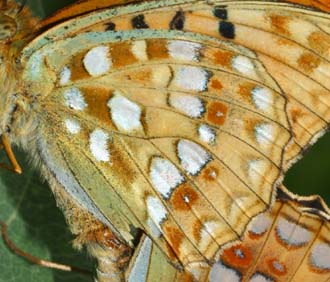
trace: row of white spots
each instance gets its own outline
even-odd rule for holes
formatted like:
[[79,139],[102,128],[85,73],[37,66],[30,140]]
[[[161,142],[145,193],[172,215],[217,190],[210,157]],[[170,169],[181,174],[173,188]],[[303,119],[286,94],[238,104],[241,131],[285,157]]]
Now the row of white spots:
[[209,153],[199,145],[195,143],[188,140],[180,140],[177,146],[178,156],[181,162],[182,167],[191,175],[195,175],[200,172],[200,171],[211,159],[211,157]]
[[152,161],[150,173],[151,181],[154,186],[161,194],[164,198],[168,199],[172,193],[173,189],[180,185],[184,180],[184,178],[176,167],[171,162],[167,160],[162,158],[156,157]]
[[115,92],[115,94],[109,101],[107,105],[110,109],[112,121],[114,122],[118,129],[127,132],[135,130],[142,130],[141,117],[142,112],[140,106],[123,96],[119,92]]
[[109,52],[109,47],[105,46],[97,46],[88,51],[83,60],[84,67],[91,76],[99,76],[104,74],[108,72],[112,66],[112,63]]
[[[151,162],[150,171],[150,175],[151,181],[153,185],[162,196],[166,199],[170,197],[174,189],[184,182],[185,180],[184,176],[182,175],[177,167],[167,159],[159,157],[155,157]],[[212,159],[209,153],[199,145],[191,141],[187,140],[180,140],[177,145],[177,150],[181,165],[188,174],[195,175]]]
[[311,232],[306,229],[303,227],[295,223],[291,222],[286,219],[282,218],[280,218],[277,224],[276,230],[279,237],[285,244],[297,247],[302,246],[306,244],[310,241],[312,237]]
[[234,70],[238,71],[238,72],[248,76],[255,76],[256,74],[255,70],[255,66],[253,62],[250,58],[240,55],[238,55],[232,59],[232,66]]
[[73,119],[66,119],[65,121],[65,125],[69,133],[74,134],[78,134],[80,132],[81,128],[81,126],[79,122]]
[[82,111],[87,107],[87,103],[85,101],[84,97],[82,93],[79,89],[75,87],[71,87],[71,88],[66,89],[63,94],[65,99],[65,104],[70,108],[75,110]]
[[202,68],[194,66],[183,66],[178,69],[175,75],[174,82],[177,86],[186,90],[196,91],[198,92],[205,91],[207,88],[208,83],[210,75],[208,71]]
[[[170,198],[173,191],[186,180],[184,177],[176,166],[167,159],[159,157],[155,157],[151,163],[149,175],[150,175],[151,181],[156,190],[166,199]],[[199,145],[193,142],[186,140],[180,140],[177,145],[178,156],[182,166],[187,173],[194,175],[200,171],[211,158],[209,154]],[[168,215],[166,209],[160,200],[156,197],[148,196],[147,201],[148,211],[149,215],[148,224],[154,236],[160,236],[161,232],[161,225]],[[201,235],[212,234],[218,225],[214,222],[209,222],[204,224],[204,234],[201,230]],[[184,200],[189,203],[189,197]]]
[[199,59],[200,54],[199,53],[201,48],[202,48],[201,44],[192,42],[184,41],[176,40],[178,41],[171,41],[168,43],[168,47],[169,55],[173,58],[178,60],[193,61],[197,62]]
[[170,105],[188,116],[194,118],[200,118],[205,111],[205,108],[203,103],[201,99],[199,97],[183,94],[171,94],[169,100]]
[[161,233],[161,225],[166,219],[168,214],[166,209],[162,202],[157,198],[153,196],[148,196],[146,200],[146,203],[148,211],[149,216],[148,223],[151,230],[154,236],[159,237]]
[[274,96],[272,92],[268,89],[263,87],[256,87],[251,91],[252,97],[252,99],[257,109],[259,109],[265,112],[270,112],[274,103]]
[[[90,135],[90,151],[97,161],[107,162],[110,161],[110,153],[108,147],[108,143],[110,138],[108,133],[101,129],[95,129]],[[76,120],[72,119],[65,119],[64,123],[69,133],[73,134],[77,134],[81,131],[81,127],[80,123]]]
[[[112,65],[112,60],[110,54],[110,48],[107,46],[96,46],[88,51],[84,57],[83,64],[86,70],[90,75],[95,77],[98,76],[103,75],[110,71]],[[146,41],[135,41],[132,47],[132,52],[135,57],[143,61],[148,59],[146,47]],[[71,71],[66,65],[62,70],[60,74],[60,85],[65,85],[70,81],[71,75]]]
[[[90,151],[97,161],[107,162],[110,161],[110,154],[108,148],[109,134],[104,131],[105,130],[97,129],[90,134]],[[81,91],[77,87],[72,87],[65,90],[63,94],[65,99],[65,104],[70,108],[78,111],[82,111],[88,106]],[[77,120],[73,119],[65,119],[64,123],[69,133],[74,134],[78,134],[81,130],[81,125]]]
[[257,235],[262,235],[269,230],[270,226],[271,226],[272,222],[270,217],[264,214],[260,214],[254,218],[253,219],[250,224],[248,230],[253,233]]
[[[92,76],[99,76],[109,72],[112,66],[112,61],[110,51],[110,47],[101,45],[91,48],[85,55],[83,60],[83,64],[87,72]],[[199,52],[201,45],[197,43],[182,41],[170,41],[168,44],[169,53],[172,58],[191,61],[198,61]],[[147,45],[146,41],[142,40],[134,41],[131,48],[132,54],[139,60],[144,61],[148,60]],[[64,67],[60,75],[60,84],[63,85],[67,84],[69,81],[71,76],[71,72],[68,67]]]
[[322,270],[330,271],[330,245],[325,243],[318,243],[313,249],[311,253],[310,259],[312,264],[316,267]]
[[[140,107],[135,103],[131,101],[116,91],[113,96],[109,101],[107,105],[110,109],[111,115],[112,120],[120,130],[127,132],[135,130],[142,130],[142,125],[140,120],[142,111]],[[80,111],[84,110],[87,106],[83,94],[77,87],[72,87],[65,90],[64,93],[65,103],[69,108]]]
[[90,135],[90,148],[91,152],[97,161],[107,162],[110,161],[110,155],[108,142],[110,138],[108,133],[103,130],[99,129],[95,129]]
[[[251,91],[252,97],[252,99],[257,109],[261,110],[265,112],[270,113],[274,104],[274,94],[270,89],[263,87],[257,86]],[[232,61],[232,65],[233,69],[244,75],[251,77],[255,77],[257,75],[255,71],[256,67],[254,63],[250,58],[243,56],[239,55],[239,56],[234,57]]]
[[146,41],[135,41],[132,46],[132,52],[135,57],[136,58],[141,61],[145,61],[148,60],[147,48],[147,44]]
[[[286,245],[296,247],[301,247],[309,243],[312,239],[312,233],[304,227],[298,224],[283,218],[280,218],[276,226],[276,232],[281,241],[285,243]],[[323,242],[315,244],[312,249],[311,247],[310,260],[313,266],[322,270],[330,271],[330,245]],[[262,235],[270,229],[272,222],[270,217],[265,214],[261,214],[254,218],[251,222],[248,228],[249,232],[251,232],[257,235]],[[275,261],[276,265],[272,265],[280,271],[284,267],[278,262]]]
[[60,74],[60,85],[62,86],[69,83],[71,78],[71,71],[66,65],[62,70]]
[[198,129],[199,137],[201,140],[202,141],[206,143],[211,144],[215,142],[216,136],[215,130],[213,129],[209,126],[205,124],[201,124]]
[[260,123],[262,124],[258,124],[255,128],[255,134],[256,140],[259,144],[263,146],[271,144],[273,141],[274,143],[274,126],[270,124],[266,123]]

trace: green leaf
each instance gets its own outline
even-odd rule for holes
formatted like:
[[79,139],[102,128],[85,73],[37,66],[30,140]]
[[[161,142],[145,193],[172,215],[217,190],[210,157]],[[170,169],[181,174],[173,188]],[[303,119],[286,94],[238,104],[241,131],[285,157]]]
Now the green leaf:
[[288,172],[285,178],[285,184],[289,190],[297,194],[307,196],[316,194],[321,196],[329,206],[330,202],[330,134],[328,133],[324,136],[320,140],[304,153],[303,158],[294,165]]
[[[88,258],[86,253],[80,253],[73,250],[70,243],[73,238],[66,225],[61,211],[57,208],[52,194],[47,184],[42,183],[39,175],[28,163],[23,156],[24,154],[18,153],[19,161],[22,165],[24,173],[20,176],[7,171],[0,170],[0,219],[8,224],[8,233],[10,238],[19,248],[32,255],[48,260],[92,270],[91,260]],[[44,268],[27,262],[22,258],[15,254],[13,254],[1,240],[0,243],[0,281],[31,282],[75,281],[90,282],[92,281],[91,277],[85,277],[80,274],[63,272]],[[7,161],[3,156],[0,160],[2,162]]]

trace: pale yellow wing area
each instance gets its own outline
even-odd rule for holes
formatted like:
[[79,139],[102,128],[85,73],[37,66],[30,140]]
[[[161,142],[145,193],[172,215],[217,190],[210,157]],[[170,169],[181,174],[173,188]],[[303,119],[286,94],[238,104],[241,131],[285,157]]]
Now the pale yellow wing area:
[[[274,206],[268,211],[260,214],[251,220],[244,234],[240,240],[233,243],[229,243],[222,247],[214,265],[209,267],[202,265],[196,265],[192,272],[201,274],[196,281],[203,282],[241,281],[294,282],[312,282],[316,281],[325,282],[330,280],[330,218],[328,209],[319,197],[298,197],[294,196],[282,187],[279,192]],[[193,282],[193,278],[172,266],[149,238],[143,238],[140,245],[137,249],[126,273],[127,281],[151,282],[158,281],[174,282],[178,281]],[[137,269],[140,275],[142,276],[137,276]]]

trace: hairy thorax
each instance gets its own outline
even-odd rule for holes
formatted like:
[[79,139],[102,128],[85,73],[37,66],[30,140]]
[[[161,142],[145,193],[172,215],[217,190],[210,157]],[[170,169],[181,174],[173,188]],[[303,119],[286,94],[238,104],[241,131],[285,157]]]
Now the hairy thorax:
[[23,9],[12,1],[0,2],[0,135],[6,133],[12,143],[18,143],[23,146],[30,139],[27,135],[32,133],[35,126],[31,110],[33,106],[33,101],[30,101],[26,94],[21,82],[21,67],[19,55],[26,42],[37,32],[37,21],[29,15],[27,9]]

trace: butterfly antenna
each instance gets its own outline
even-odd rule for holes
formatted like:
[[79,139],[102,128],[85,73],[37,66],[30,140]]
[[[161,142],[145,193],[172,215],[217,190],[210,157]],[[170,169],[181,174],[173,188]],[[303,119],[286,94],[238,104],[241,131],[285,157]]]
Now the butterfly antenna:
[[0,222],[2,237],[5,243],[10,250],[19,256],[23,257],[25,259],[31,263],[34,264],[44,267],[59,270],[70,272],[76,272],[89,276],[93,276],[92,272],[88,271],[89,270],[79,268],[72,266],[56,263],[38,258],[30,254],[25,252],[16,246],[10,239],[8,235],[7,229],[8,229],[6,224],[4,222],[0,221]]

